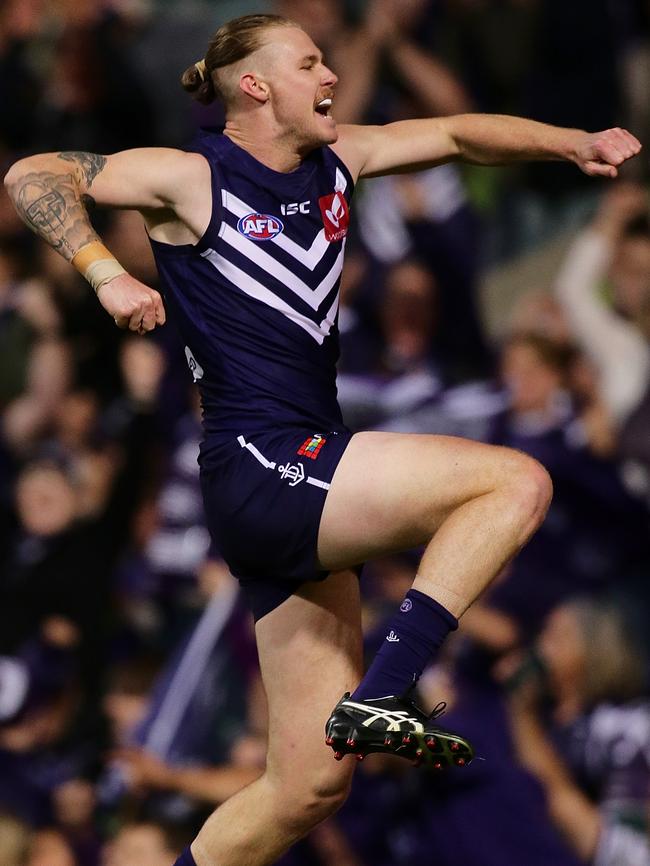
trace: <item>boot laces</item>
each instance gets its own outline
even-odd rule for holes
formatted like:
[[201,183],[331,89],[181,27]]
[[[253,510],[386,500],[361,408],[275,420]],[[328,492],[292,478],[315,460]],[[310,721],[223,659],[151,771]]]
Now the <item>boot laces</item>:
[[430,713],[428,717],[429,719],[433,720],[437,718],[445,713],[447,704],[446,701],[440,701],[433,709]]

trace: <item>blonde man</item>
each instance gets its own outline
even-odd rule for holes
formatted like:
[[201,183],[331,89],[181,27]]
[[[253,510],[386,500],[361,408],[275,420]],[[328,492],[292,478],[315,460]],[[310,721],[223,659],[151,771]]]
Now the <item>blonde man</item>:
[[[106,156],[81,153],[45,154],[12,166],[5,181],[22,219],[85,275],[118,325],[145,334],[166,319],[160,295],[125,272],[93,231],[83,203],[89,195],[100,205],[138,209],[144,217],[170,310],[187,343],[186,357],[202,393],[205,435],[200,461],[206,511],[213,535],[252,605],[270,716],[268,755],[265,775],[227,801],[211,816],[178,864],[204,866],[260,866],[268,864],[344,802],[355,761],[334,762],[321,734],[330,709],[326,740],[337,754],[388,751],[439,767],[471,761],[472,747],[461,737],[438,730],[406,694],[464,611],[540,525],[551,497],[551,484],[543,467],[520,453],[455,439],[369,432],[353,435],[344,427],[336,399],[338,289],[353,186],[357,179],[430,166],[456,159],[491,165],[527,159],[571,160],[588,174],[616,177],[618,166],[639,152],[639,141],[620,128],[597,134],[556,128],[513,117],[470,115],[406,121],[380,127],[338,126],[331,114],[337,79],[308,35],[291,21],[273,16],[247,16],[224,25],[213,37],[205,57],[185,73],[182,84],[202,102],[223,98],[227,120],[224,134],[202,133],[188,150],[142,149]],[[418,545],[426,546],[415,583],[399,609],[371,669],[362,677],[359,587],[354,572],[364,560]]]

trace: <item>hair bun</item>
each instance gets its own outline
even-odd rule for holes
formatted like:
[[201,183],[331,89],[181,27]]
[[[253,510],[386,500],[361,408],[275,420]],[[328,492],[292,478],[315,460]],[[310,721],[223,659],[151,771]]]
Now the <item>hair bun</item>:
[[192,95],[195,100],[206,105],[212,103],[215,99],[217,94],[215,90],[210,72],[206,69],[204,60],[193,64],[187,68],[181,77],[181,84],[184,90]]

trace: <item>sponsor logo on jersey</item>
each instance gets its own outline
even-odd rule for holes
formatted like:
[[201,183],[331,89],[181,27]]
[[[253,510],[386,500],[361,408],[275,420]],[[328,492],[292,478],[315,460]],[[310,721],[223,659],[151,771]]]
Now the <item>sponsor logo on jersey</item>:
[[387,642],[399,642],[400,640],[396,633],[395,633],[392,629],[386,637]]
[[321,449],[326,442],[326,438],[319,434],[315,434],[314,436],[307,439],[300,447],[297,452],[297,454],[313,460],[316,460]]
[[250,239],[256,241],[264,241],[271,240],[284,230],[284,226],[281,220],[269,214],[251,213],[239,219],[237,227],[239,232]]
[[347,234],[349,223],[349,211],[347,202],[342,192],[338,191],[332,194],[320,197],[318,202],[320,208],[325,229],[326,240],[330,242],[336,242],[342,240]]
[[412,608],[412,602],[411,600],[407,598],[402,603],[400,607],[400,611],[405,612],[409,612]]
[[303,202],[296,202],[285,204],[281,204],[281,212],[283,216],[301,214],[310,214],[311,201],[305,201]]

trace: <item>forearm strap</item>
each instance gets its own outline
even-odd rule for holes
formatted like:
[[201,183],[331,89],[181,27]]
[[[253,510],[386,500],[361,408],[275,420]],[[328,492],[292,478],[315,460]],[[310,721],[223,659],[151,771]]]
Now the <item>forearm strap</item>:
[[79,249],[72,259],[72,264],[84,277],[91,285],[96,293],[106,283],[112,279],[126,272],[117,260],[100,241],[92,241]]

